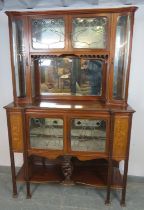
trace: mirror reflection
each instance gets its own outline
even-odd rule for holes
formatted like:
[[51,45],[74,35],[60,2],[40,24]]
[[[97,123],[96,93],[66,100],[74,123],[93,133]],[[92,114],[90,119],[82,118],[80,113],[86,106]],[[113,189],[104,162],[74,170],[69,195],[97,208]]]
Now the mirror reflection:
[[53,57],[55,58],[47,57],[49,58],[43,58],[39,59],[38,63],[40,82],[40,95],[58,94],[71,95],[94,95],[98,96],[102,95],[102,79],[103,65],[103,61],[102,61],[98,59],[86,59],[74,57],[70,58]]
[[115,58],[114,61],[114,71],[113,90],[113,98],[117,100],[121,100],[125,98],[125,93],[126,77],[128,65],[129,50],[130,36],[130,26],[131,28],[130,17],[128,16],[120,16],[117,21],[116,36]]

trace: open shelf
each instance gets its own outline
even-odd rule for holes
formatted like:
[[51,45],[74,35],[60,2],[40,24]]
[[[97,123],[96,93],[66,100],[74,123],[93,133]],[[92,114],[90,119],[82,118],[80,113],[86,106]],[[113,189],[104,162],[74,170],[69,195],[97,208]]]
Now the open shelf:
[[[80,184],[87,185],[95,187],[106,187],[107,185],[107,174],[108,168],[107,161],[103,160],[82,161],[80,161],[75,159],[71,162],[73,162],[73,171],[71,179],[73,180],[74,184]],[[61,170],[60,163],[53,162],[50,164],[37,164],[36,162],[32,162],[30,166],[30,182],[33,183],[43,183],[50,182],[61,183],[64,181],[64,177]],[[122,184],[122,177],[119,171],[118,167],[113,167],[113,171],[112,188],[121,188]],[[25,182],[24,175],[24,167],[23,165],[17,175],[17,181],[21,182]]]

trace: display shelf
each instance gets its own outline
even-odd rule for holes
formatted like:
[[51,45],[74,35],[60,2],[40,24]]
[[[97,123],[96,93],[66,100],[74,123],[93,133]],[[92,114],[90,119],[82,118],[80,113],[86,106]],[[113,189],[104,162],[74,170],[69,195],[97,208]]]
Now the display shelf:
[[[73,170],[71,178],[73,180],[73,184],[77,184],[86,185],[94,187],[97,187],[106,188],[107,184],[107,177],[108,165],[107,161],[99,159],[99,160],[84,161],[80,161],[76,160],[72,161],[73,166]],[[64,179],[64,176],[62,172],[61,166],[60,162],[59,164],[52,163],[52,165],[49,161],[49,164],[44,165],[44,164],[31,163],[29,166],[30,172],[30,182],[33,183],[50,183],[48,182],[55,183],[63,183]],[[113,167],[113,171],[112,188],[118,189],[122,187],[122,176],[119,171],[118,167]],[[17,175],[17,181],[21,182],[25,182],[24,170],[24,166],[22,166]]]

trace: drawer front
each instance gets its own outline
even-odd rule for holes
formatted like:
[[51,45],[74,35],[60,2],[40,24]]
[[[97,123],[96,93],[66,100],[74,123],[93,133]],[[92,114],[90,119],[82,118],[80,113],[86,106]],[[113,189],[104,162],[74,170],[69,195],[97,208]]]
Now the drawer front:
[[116,115],[114,121],[114,135],[113,152],[113,157],[114,157],[119,160],[120,158],[120,160],[126,156],[127,149],[129,137],[128,134],[129,136],[129,116],[124,116]]
[[10,115],[10,128],[11,132],[12,146],[13,151],[18,152],[22,152],[23,150],[23,131],[22,127],[23,129],[22,122],[22,116],[21,112],[11,112]]

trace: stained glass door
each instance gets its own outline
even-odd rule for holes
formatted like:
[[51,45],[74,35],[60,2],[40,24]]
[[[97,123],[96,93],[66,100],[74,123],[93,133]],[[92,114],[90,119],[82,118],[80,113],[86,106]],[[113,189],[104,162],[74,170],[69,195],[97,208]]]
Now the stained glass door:
[[31,38],[32,46],[31,46],[33,50],[40,50],[57,49],[64,49],[65,45],[65,22],[64,18],[61,17],[53,18],[52,17],[48,18],[46,17],[38,19],[36,18],[31,19]]
[[97,119],[87,119],[89,118],[84,119],[76,118],[71,120],[71,133],[70,137],[71,141],[71,149],[72,151],[91,152],[105,152],[106,150],[106,122],[105,120]]
[[78,17],[72,18],[72,47],[76,49],[76,48],[81,49],[103,49],[107,48],[108,27],[108,17],[103,16],[89,17],[85,17],[81,16],[83,17]]
[[29,124],[30,130],[30,147],[32,148],[39,149],[58,150],[63,150],[63,119],[57,118],[40,118],[32,117],[34,118],[30,118]]

